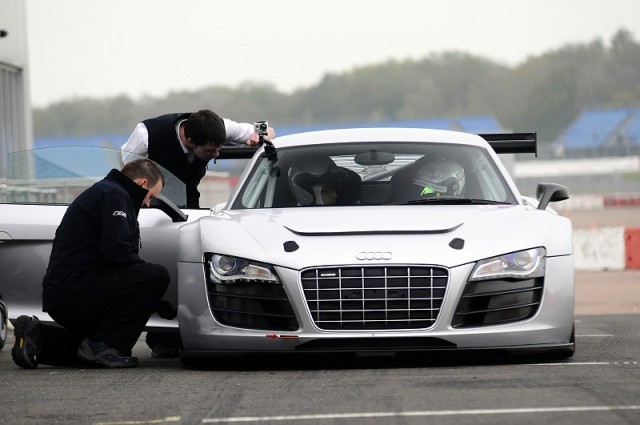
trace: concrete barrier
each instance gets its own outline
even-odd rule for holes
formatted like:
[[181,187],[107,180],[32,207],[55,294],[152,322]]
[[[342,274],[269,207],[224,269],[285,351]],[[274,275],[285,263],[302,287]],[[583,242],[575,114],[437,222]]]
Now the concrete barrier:
[[623,226],[615,226],[591,229],[579,229],[574,231],[573,241],[574,253],[574,266],[576,270],[585,271],[600,271],[611,270],[640,269],[640,228],[627,228]]
[[606,208],[625,207],[636,207],[640,206],[640,193],[617,193],[608,195],[600,194],[589,194],[571,195],[568,200],[553,204],[553,209],[559,211],[584,210],[601,210]]
[[625,268],[630,269],[640,269],[640,228],[625,228],[624,236],[625,246]]

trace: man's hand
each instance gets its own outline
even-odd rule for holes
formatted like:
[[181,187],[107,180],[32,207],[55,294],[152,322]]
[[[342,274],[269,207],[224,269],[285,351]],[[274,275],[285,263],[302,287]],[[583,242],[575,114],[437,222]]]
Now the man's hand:
[[[245,144],[249,146],[255,146],[259,144],[260,138],[259,134],[255,132],[249,137],[249,138]],[[270,140],[274,138],[275,136],[275,131],[273,128],[269,127],[267,130],[267,134],[265,137],[266,140]]]
[[246,143],[246,145],[250,146],[254,146],[259,144],[259,134],[254,132],[249,138]]

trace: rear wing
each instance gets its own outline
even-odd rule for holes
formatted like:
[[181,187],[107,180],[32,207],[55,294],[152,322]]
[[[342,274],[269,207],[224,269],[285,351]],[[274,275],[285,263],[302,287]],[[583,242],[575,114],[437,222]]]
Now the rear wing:
[[[515,133],[493,134],[478,134],[488,142],[494,151],[499,154],[514,153],[534,153],[537,157],[537,133]],[[259,146],[250,146],[242,145],[238,146],[232,145],[225,145],[221,147],[218,159],[248,159],[252,157],[257,150]]]
[[512,153],[534,153],[537,158],[537,133],[533,132],[534,133],[516,133],[494,134],[478,134],[488,142],[495,152],[499,154]]

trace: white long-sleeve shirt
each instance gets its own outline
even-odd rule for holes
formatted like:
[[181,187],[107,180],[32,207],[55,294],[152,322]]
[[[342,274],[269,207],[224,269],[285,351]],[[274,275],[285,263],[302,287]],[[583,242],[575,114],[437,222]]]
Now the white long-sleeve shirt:
[[[148,149],[149,137],[148,130],[144,123],[140,122],[136,126],[127,141],[121,148],[123,162],[128,162],[133,159],[131,153],[146,158],[148,157]],[[226,136],[225,142],[232,144],[244,144],[254,132],[254,128],[253,124],[247,123],[239,123],[224,117],[223,121],[225,126]],[[188,154],[188,151],[179,139],[179,131],[180,125],[184,120],[177,122],[175,127],[176,135],[176,141],[181,147],[184,152]]]

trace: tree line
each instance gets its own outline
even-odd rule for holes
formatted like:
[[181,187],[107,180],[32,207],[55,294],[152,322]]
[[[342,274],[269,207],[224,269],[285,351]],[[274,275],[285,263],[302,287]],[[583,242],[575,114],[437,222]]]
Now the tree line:
[[52,104],[45,108],[34,109],[34,132],[36,138],[124,134],[130,132],[141,119],[166,113],[207,108],[238,121],[268,120],[275,128],[316,124],[336,124],[366,121],[423,119],[478,115],[492,115],[507,129],[514,131],[537,131],[542,143],[553,141],[585,108],[640,107],[640,46],[629,31],[621,28],[607,44],[598,39],[588,43],[566,45],[538,56],[533,56],[513,68],[478,56],[456,51],[430,55],[420,60],[390,61],[357,68],[341,74],[325,74],[317,85],[288,94],[278,91],[270,84],[246,83],[236,88],[213,86],[191,91],[172,92],[163,97],[144,97],[136,100],[124,95],[107,98],[73,98]]

